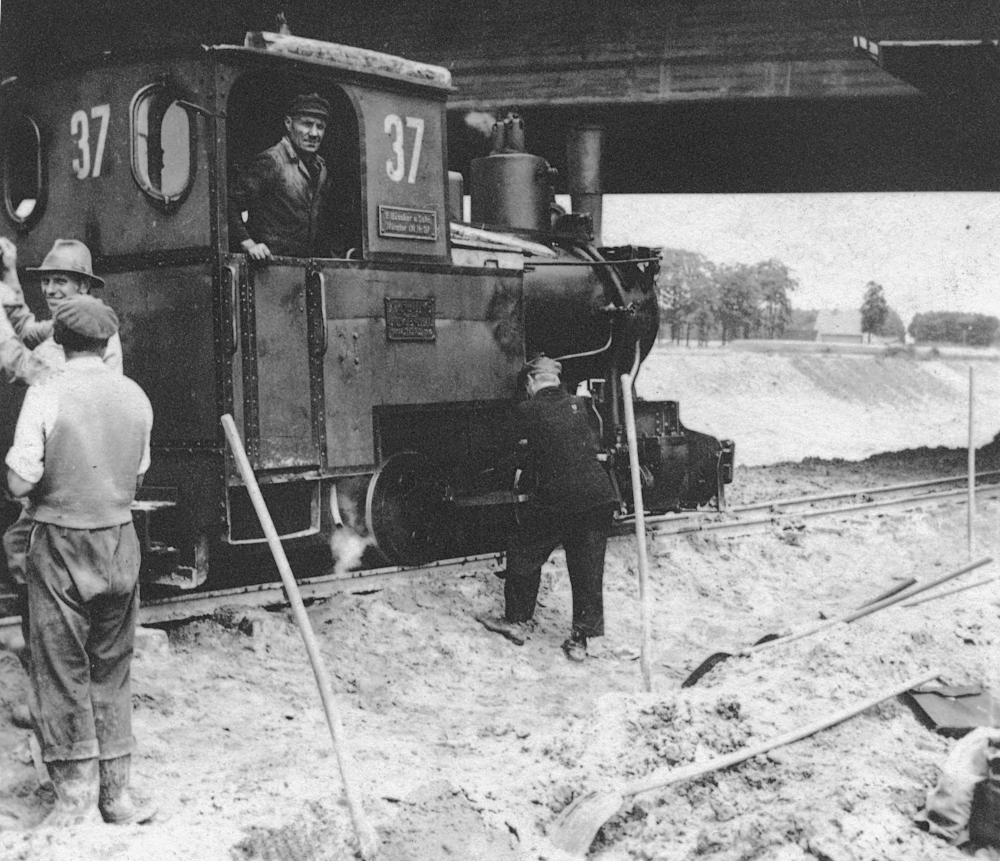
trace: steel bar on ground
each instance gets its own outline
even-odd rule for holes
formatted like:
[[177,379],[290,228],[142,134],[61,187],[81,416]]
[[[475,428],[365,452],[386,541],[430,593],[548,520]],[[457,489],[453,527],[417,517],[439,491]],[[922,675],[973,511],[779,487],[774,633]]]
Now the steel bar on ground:
[[317,683],[336,755],[351,819],[363,859],[374,859],[378,852],[378,838],[363,809],[357,793],[352,761],[347,749],[347,741],[327,671],[292,571],[250,464],[234,421],[231,415],[225,414],[221,420],[229,443],[280,573],[286,594],[301,632]]
[[993,562],[992,557],[984,557],[926,583],[922,583],[893,596],[820,623],[800,631],[744,649],[740,654],[749,654],[767,649],[774,646],[781,645],[809,636],[841,623],[847,624],[897,604],[973,570]]
[[977,581],[974,583],[953,588],[940,593],[924,597],[917,600],[904,603],[901,606],[905,608],[909,608],[917,606],[921,604],[949,596],[949,595],[972,589],[995,582],[1000,579],[1000,577],[992,577]]

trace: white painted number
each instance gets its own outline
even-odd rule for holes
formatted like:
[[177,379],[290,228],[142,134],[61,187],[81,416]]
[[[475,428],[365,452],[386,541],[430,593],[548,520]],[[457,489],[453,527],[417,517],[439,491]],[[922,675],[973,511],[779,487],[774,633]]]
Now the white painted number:
[[[392,114],[386,116],[384,123],[384,132],[393,136],[392,146],[394,157],[386,161],[387,176],[394,182],[400,182],[406,172],[405,165],[404,134],[404,123],[398,115]],[[423,118],[406,116],[405,121],[405,128],[414,130],[414,137],[407,182],[411,184],[415,183],[420,159],[425,122]]]
[[403,126],[399,116],[391,114],[386,116],[384,124],[384,129],[387,134],[394,134],[394,139],[392,145],[396,160],[388,159],[386,163],[387,175],[394,182],[398,182],[402,178],[404,170]]
[[412,184],[415,182],[421,151],[424,128],[424,122],[423,118],[415,117],[406,117],[406,127],[415,130],[415,135],[408,179],[408,183]]
[[78,135],[77,144],[80,151],[80,156],[73,159],[72,166],[78,179],[85,179],[90,173],[89,125],[88,116],[84,111],[78,110],[71,117],[71,135]]
[[[72,160],[72,167],[78,179],[97,178],[101,173],[110,117],[110,105],[95,105],[90,111],[89,115],[83,110],[76,111],[71,118],[71,135],[75,137],[79,155]],[[89,119],[100,120],[100,125],[97,135],[96,150],[91,160]]]

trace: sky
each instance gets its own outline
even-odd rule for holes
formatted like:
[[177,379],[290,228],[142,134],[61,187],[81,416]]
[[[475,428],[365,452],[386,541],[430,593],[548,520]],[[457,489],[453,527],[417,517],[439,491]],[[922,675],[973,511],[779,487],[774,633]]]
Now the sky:
[[603,245],[634,244],[681,248],[700,252],[716,263],[754,263],[775,257],[790,267],[800,286],[791,296],[794,308],[859,308],[869,280],[882,284],[889,305],[908,323],[916,312],[958,311],[1000,315],[1000,193],[865,193],[754,195],[604,195]]

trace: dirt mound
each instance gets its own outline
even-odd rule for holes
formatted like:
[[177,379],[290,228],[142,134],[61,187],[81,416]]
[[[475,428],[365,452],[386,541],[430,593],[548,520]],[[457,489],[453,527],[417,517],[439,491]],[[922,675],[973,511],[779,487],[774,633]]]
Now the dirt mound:
[[[758,352],[733,349],[668,347],[653,349],[637,380],[637,391],[643,398],[679,400],[683,422],[691,428],[736,441],[737,463],[752,466],[808,458],[862,460],[876,453],[930,447],[958,448],[968,443],[968,360],[947,359],[915,360],[904,355],[892,358],[880,353],[842,353]],[[988,444],[1000,430],[1000,363],[990,358],[970,362],[976,366],[976,447]]]

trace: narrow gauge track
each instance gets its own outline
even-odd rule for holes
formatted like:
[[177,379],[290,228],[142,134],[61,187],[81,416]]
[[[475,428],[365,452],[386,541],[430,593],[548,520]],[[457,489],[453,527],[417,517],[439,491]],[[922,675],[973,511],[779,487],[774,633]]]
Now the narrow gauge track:
[[[852,513],[863,513],[874,511],[912,510],[923,505],[964,500],[967,496],[967,487],[950,491],[933,492],[935,488],[968,483],[967,475],[957,475],[952,477],[893,485],[836,491],[787,499],[769,500],[726,509],[721,512],[705,510],[647,517],[645,521],[648,531],[663,535],[686,534],[694,532],[710,532],[720,535],[742,535],[765,530],[795,518],[806,519]],[[1000,475],[1000,470],[976,473],[977,495],[992,498],[1000,491],[1000,484],[991,485]],[[634,517],[617,522],[615,533],[621,535],[630,534],[633,528]]]
[[[729,537],[752,534],[795,525],[804,519],[911,510],[925,506],[967,501],[967,489],[936,491],[932,488],[968,481],[965,475],[950,478],[828,493],[755,503],[719,512],[697,512],[649,517],[646,524],[651,535],[665,536],[701,533]],[[323,598],[338,592],[375,590],[385,583],[407,577],[435,574],[466,574],[503,570],[504,553],[496,552],[441,561],[419,567],[392,566],[299,579],[298,584],[304,600]],[[277,582],[155,599],[142,605],[141,616],[142,624],[153,624],[211,615],[220,606],[269,606],[287,603],[281,583]],[[987,484],[977,489],[976,499],[1000,497],[1000,484]],[[615,528],[615,538],[626,539],[631,535],[632,521],[621,521]],[[19,624],[20,617],[0,618],[0,630]],[[1000,471],[978,473],[977,480],[998,478]],[[816,506],[823,503],[850,502],[859,498],[867,501],[852,504]]]

